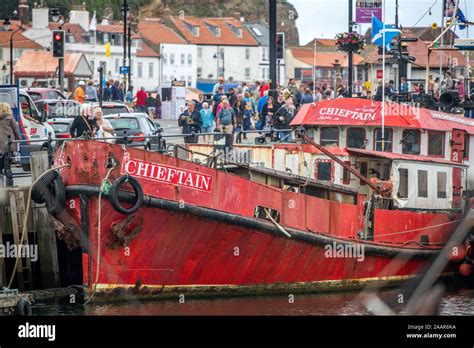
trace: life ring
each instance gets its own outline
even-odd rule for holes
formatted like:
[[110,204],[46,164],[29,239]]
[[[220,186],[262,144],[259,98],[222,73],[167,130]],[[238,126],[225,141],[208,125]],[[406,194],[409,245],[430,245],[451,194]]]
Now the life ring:
[[39,204],[46,203],[46,207],[49,214],[56,215],[62,212],[65,206],[66,202],[66,190],[63,182],[60,176],[55,170],[51,172],[46,174],[36,182],[32,189],[31,197],[34,202]]
[[23,297],[21,297],[17,303],[16,307],[15,308],[15,315],[20,316],[31,316],[32,314],[32,310],[30,302],[25,298]]
[[[117,179],[112,185],[109,192],[109,197],[112,207],[118,212],[125,214],[131,214],[135,212],[140,208],[143,203],[144,195],[142,187],[136,179],[130,176],[124,175]],[[133,205],[129,208],[125,208],[120,202],[118,195],[120,187],[127,182],[132,186],[134,192],[135,198]]]

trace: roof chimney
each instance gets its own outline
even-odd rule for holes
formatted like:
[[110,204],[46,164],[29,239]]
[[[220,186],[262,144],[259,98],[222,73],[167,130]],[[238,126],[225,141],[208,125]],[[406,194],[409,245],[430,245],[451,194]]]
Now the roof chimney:
[[18,11],[18,15],[19,19],[23,25],[24,25],[28,24],[29,20],[29,5],[27,4],[27,0],[20,0],[19,2]]
[[32,28],[35,29],[44,29],[48,27],[49,23],[49,9],[47,8],[39,8],[37,7],[32,9]]

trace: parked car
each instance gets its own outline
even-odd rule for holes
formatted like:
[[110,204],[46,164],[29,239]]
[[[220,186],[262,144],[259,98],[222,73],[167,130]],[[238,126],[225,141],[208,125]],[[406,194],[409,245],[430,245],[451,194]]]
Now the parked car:
[[[20,164],[25,171],[30,171],[30,161],[29,157],[31,152],[47,150],[49,133],[53,139],[56,131],[49,125],[45,116],[40,114],[29,94],[24,90],[11,85],[0,86],[0,102],[5,102],[10,105],[14,114],[16,120],[20,126],[19,128],[22,140],[34,140],[34,142],[27,142],[19,144],[18,148],[20,155]],[[55,146],[54,142],[50,145]]]
[[[104,115],[117,114],[127,114],[132,112],[132,110],[126,105],[122,103],[118,102],[103,102],[102,106],[103,112]],[[98,102],[93,102],[89,104],[94,108],[100,105]]]
[[[126,145],[137,147],[143,147],[148,150],[158,150],[158,138],[146,138],[146,136],[152,136],[158,133],[159,124],[158,126],[152,121],[149,118],[146,113],[131,113],[127,114],[116,114],[103,116],[105,119],[109,120],[114,129],[113,133],[115,137],[120,137],[124,135],[124,133],[128,136],[135,136],[139,138],[129,139]],[[121,139],[117,139],[115,143],[124,145],[125,141]]]
[[32,87],[25,89],[25,90],[34,102],[44,99],[67,99],[67,98],[63,93],[56,89],[50,88],[41,88]]
[[48,119],[55,118],[73,118],[79,114],[81,105],[78,101],[63,99],[47,99],[45,100],[39,100],[35,102],[35,104],[41,114],[45,114]]

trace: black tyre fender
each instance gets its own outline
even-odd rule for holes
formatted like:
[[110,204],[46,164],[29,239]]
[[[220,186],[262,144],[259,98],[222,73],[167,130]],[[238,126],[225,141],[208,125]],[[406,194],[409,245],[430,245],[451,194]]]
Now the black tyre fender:
[[15,308],[15,315],[20,316],[31,316],[32,314],[32,310],[30,302],[25,298],[23,297],[21,297],[17,303],[16,307]]
[[52,183],[50,187],[52,189],[49,201],[46,201],[46,206],[49,214],[56,215],[60,213],[64,210],[66,203],[66,189],[64,183],[59,175]]
[[[135,212],[140,208],[143,203],[144,195],[143,190],[141,186],[137,180],[131,176],[123,175],[114,182],[111,187],[109,193],[109,197],[112,207],[118,212],[125,214],[131,214]],[[130,208],[125,208],[120,202],[118,197],[119,189],[127,181],[131,185],[134,191],[135,196],[135,200],[133,204]]]
[[50,184],[58,177],[58,173],[55,171],[53,171],[46,174],[38,180],[35,184],[32,189],[31,197],[34,202],[40,204],[45,203],[49,196],[48,196],[46,191],[50,191],[49,188]]

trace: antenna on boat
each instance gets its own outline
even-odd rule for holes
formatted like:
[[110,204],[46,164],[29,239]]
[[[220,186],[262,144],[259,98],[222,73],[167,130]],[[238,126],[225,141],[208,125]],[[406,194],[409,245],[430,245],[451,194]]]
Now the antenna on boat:
[[317,44],[317,38],[314,39],[313,58],[313,105],[315,104],[316,100],[316,62]]

